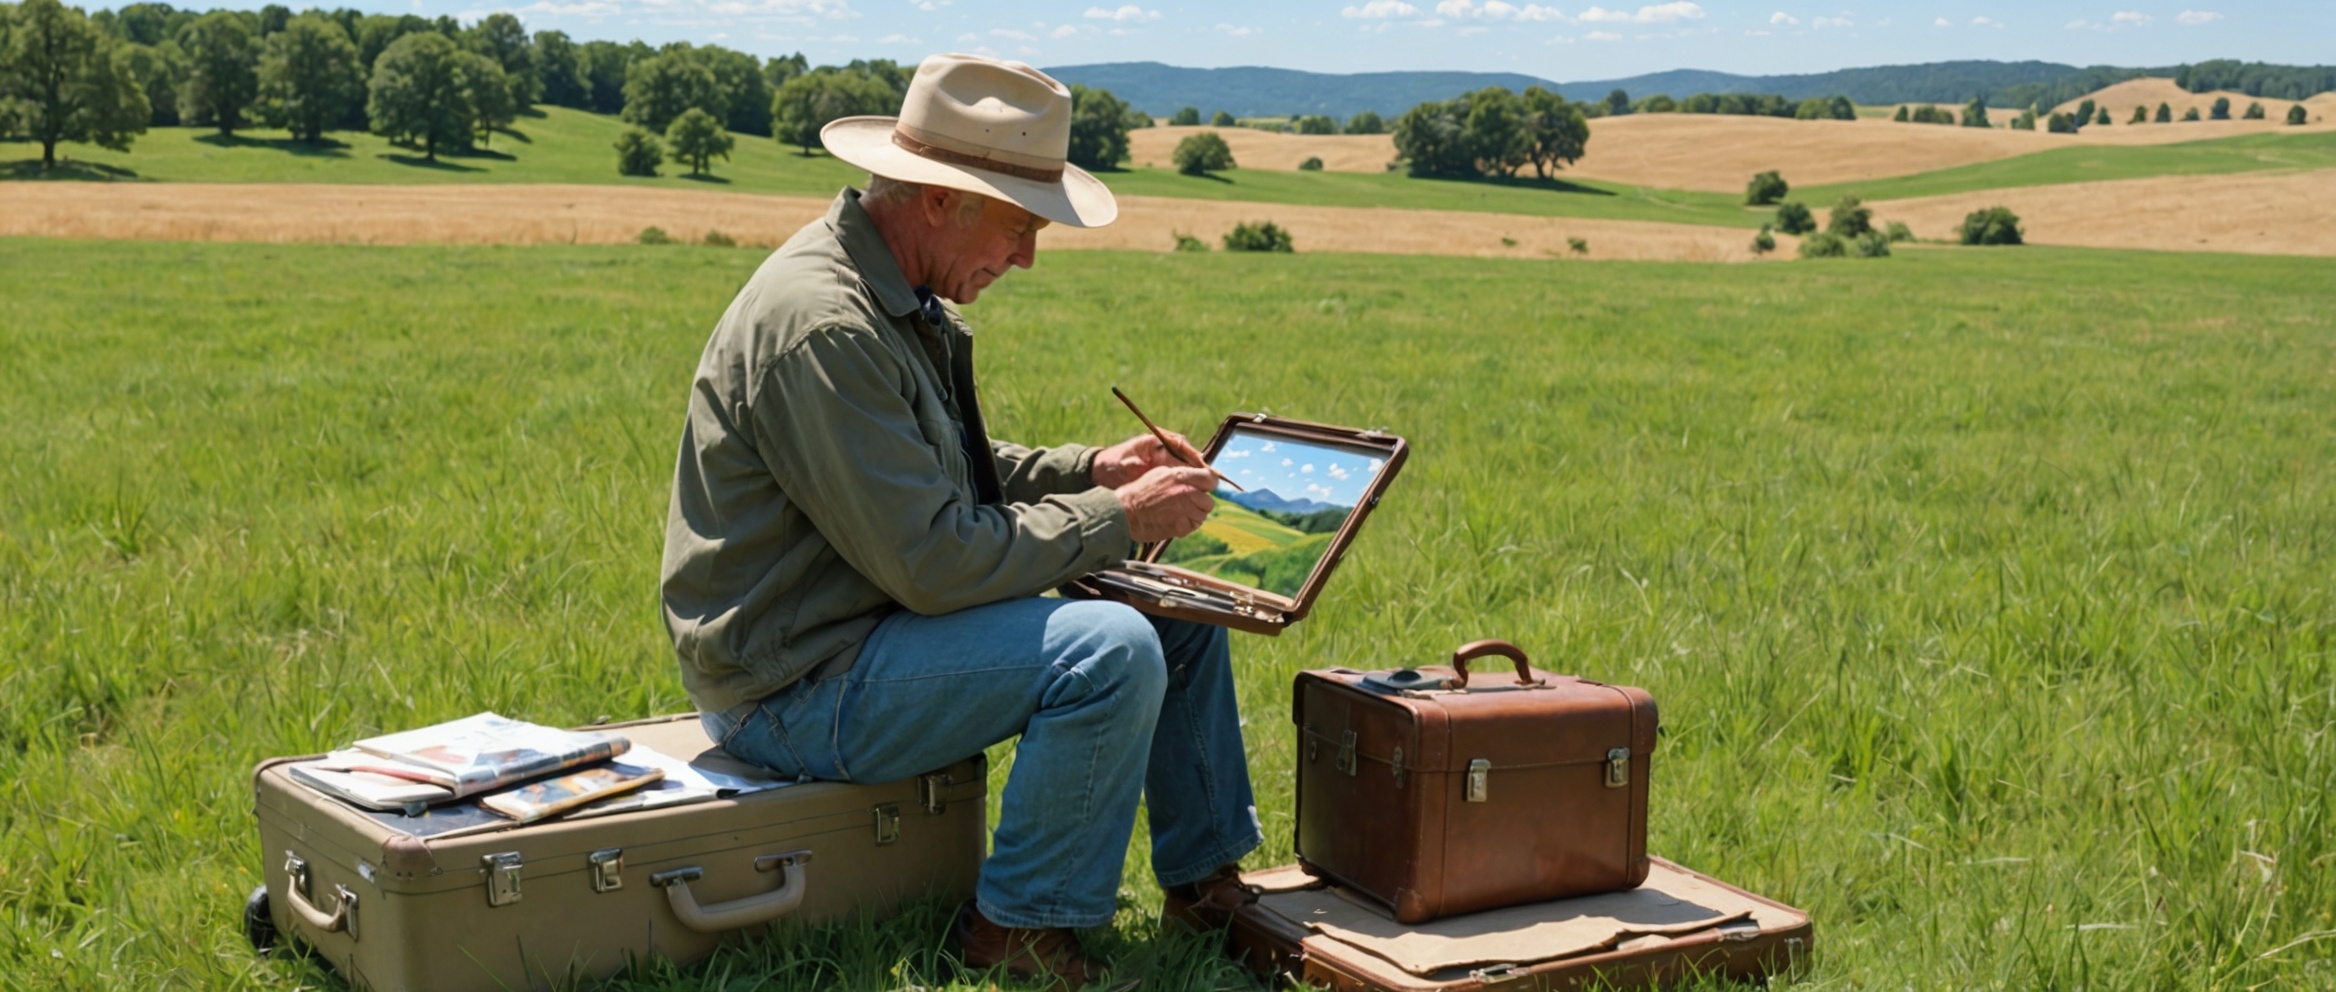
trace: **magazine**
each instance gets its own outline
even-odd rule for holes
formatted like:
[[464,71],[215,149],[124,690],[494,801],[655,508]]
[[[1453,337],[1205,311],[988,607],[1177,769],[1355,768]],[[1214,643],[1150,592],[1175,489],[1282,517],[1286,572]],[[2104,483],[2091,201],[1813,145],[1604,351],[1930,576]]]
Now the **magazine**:
[[627,754],[626,763],[648,766],[665,772],[663,779],[650,786],[614,797],[591,802],[570,812],[566,818],[571,820],[686,804],[733,796],[791,784],[789,781],[768,776],[754,777],[728,773],[672,757],[648,747],[637,747]]
[[662,779],[666,773],[659,769],[612,762],[561,776],[531,783],[482,797],[479,802],[481,806],[523,824],[561,813],[592,801],[638,789]]
[[335,769],[329,760],[292,764],[286,771],[292,779],[319,791],[369,809],[405,811],[417,807],[454,798],[450,790],[431,784],[365,770]]
[[424,728],[359,740],[353,746],[356,750],[393,761],[412,770],[416,777],[449,790],[457,798],[489,791],[544,774],[612,758],[629,750],[629,741],[621,735],[567,731],[509,719],[489,712]]

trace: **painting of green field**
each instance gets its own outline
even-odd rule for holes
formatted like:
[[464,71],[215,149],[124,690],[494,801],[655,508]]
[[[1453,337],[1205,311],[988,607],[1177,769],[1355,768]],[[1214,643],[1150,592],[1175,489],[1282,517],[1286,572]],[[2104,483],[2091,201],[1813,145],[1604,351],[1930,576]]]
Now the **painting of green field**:
[[[1812,913],[1816,953],[1779,987],[1818,989],[2328,989],[2336,973],[2336,714],[2336,262],[2320,259],[2028,248],[1903,250],[1889,259],[1734,266],[1311,255],[1060,252],[997,283],[966,311],[981,336],[983,407],[994,435],[1028,443],[1117,442],[1136,428],[1109,388],[1122,384],[1165,426],[1214,424],[1228,409],[1397,430],[1413,452],[1309,617],[1278,637],[1230,635],[1264,845],[1251,868],[1290,862],[1296,742],[1287,693],[1299,669],[1435,664],[1478,637],[1514,640],[1544,669],[1648,688],[1663,708],[1648,824],[1651,851]],[[694,246],[386,247],[0,240],[0,552],[0,987],[15,989],[341,990],[326,961],[251,956],[238,919],[245,896],[283,854],[257,848],[247,777],[256,762],[481,711],[570,726],[688,709],[657,606],[663,526],[690,378],[708,333],[762,253]],[[783,927],[686,970],[648,961],[602,989],[983,989],[941,959],[948,908],[922,904],[901,921]],[[1115,923],[1089,939],[1145,989],[1259,989],[1202,938],[1165,937],[1140,817]],[[1012,745],[992,749],[995,797],[1012,771]]]
[[1296,596],[1335,536],[1331,532],[1308,533],[1244,507],[1220,494],[1198,534],[1169,542],[1160,559],[1166,562],[1288,597]]

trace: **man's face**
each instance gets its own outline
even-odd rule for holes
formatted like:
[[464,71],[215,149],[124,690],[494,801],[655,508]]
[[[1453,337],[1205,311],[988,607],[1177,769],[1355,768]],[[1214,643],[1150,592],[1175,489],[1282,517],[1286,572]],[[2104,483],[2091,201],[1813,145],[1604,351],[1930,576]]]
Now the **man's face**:
[[929,285],[938,295],[960,304],[973,303],[981,291],[1013,267],[1029,268],[1035,261],[1036,234],[1049,222],[1003,199],[986,198],[972,223],[959,223],[958,210],[965,194],[950,196],[935,233],[940,247]]

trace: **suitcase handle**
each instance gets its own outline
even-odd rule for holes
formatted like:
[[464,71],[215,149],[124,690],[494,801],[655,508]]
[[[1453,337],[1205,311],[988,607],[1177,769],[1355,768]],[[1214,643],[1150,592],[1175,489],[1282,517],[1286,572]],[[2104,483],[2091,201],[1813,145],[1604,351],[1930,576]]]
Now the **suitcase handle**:
[[1540,684],[1541,680],[1534,679],[1524,650],[1512,643],[1494,638],[1467,643],[1455,650],[1451,662],[1455,675],[1450,688],[1465,689],[1469,680],[1468,660],[1495,655],[1505,657],[1513,661],[1519,683],[1527,685]]
[[329,914],[312,905],[306,893],[310,883],[308,868],[304,860],[288,852],[285,868],[288,877],[285,892],[288,903],[302,921],[324,933],[345,932],[353,940],[358,938],[355,916],[359,896],[344,885],[334,885],[338,906]]
[[692,866],[656,873],[650,877],[651,885],[665,888],[669,904],[682,924],[695,932],[712,934],[764,924],[794,911],[802,902],[805,886],[805,866],[811,859],[812,851],[804,850],[756,858],[756,871],[784,870],[779,888],[761,894],[721,903],[701,905],[688,887],[689,881],[703,877],[703,868]]

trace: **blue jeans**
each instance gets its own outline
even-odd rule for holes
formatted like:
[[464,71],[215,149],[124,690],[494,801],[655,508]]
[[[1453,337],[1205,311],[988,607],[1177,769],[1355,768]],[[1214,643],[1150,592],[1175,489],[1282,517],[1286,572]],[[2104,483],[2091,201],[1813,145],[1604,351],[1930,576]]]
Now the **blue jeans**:
[[1013,927],[1093,927],[1111,920],[1139,799],[1148,796],[1155,876],[1164,887],[1194,881],[1254,849],[1262,840],[1248,776],[1225,629],[1151,617],[1116,603],[1034,598],[1002,602],[938,617],[899,611],[877,626],[850,670],[828,678],[807,678],[775,692],[745,714],[707,714],[707,730],[730,754],[789,776],[883,783],[932,770],[1020,734],[990,852],[977,887],[978,908],[993,921]]

